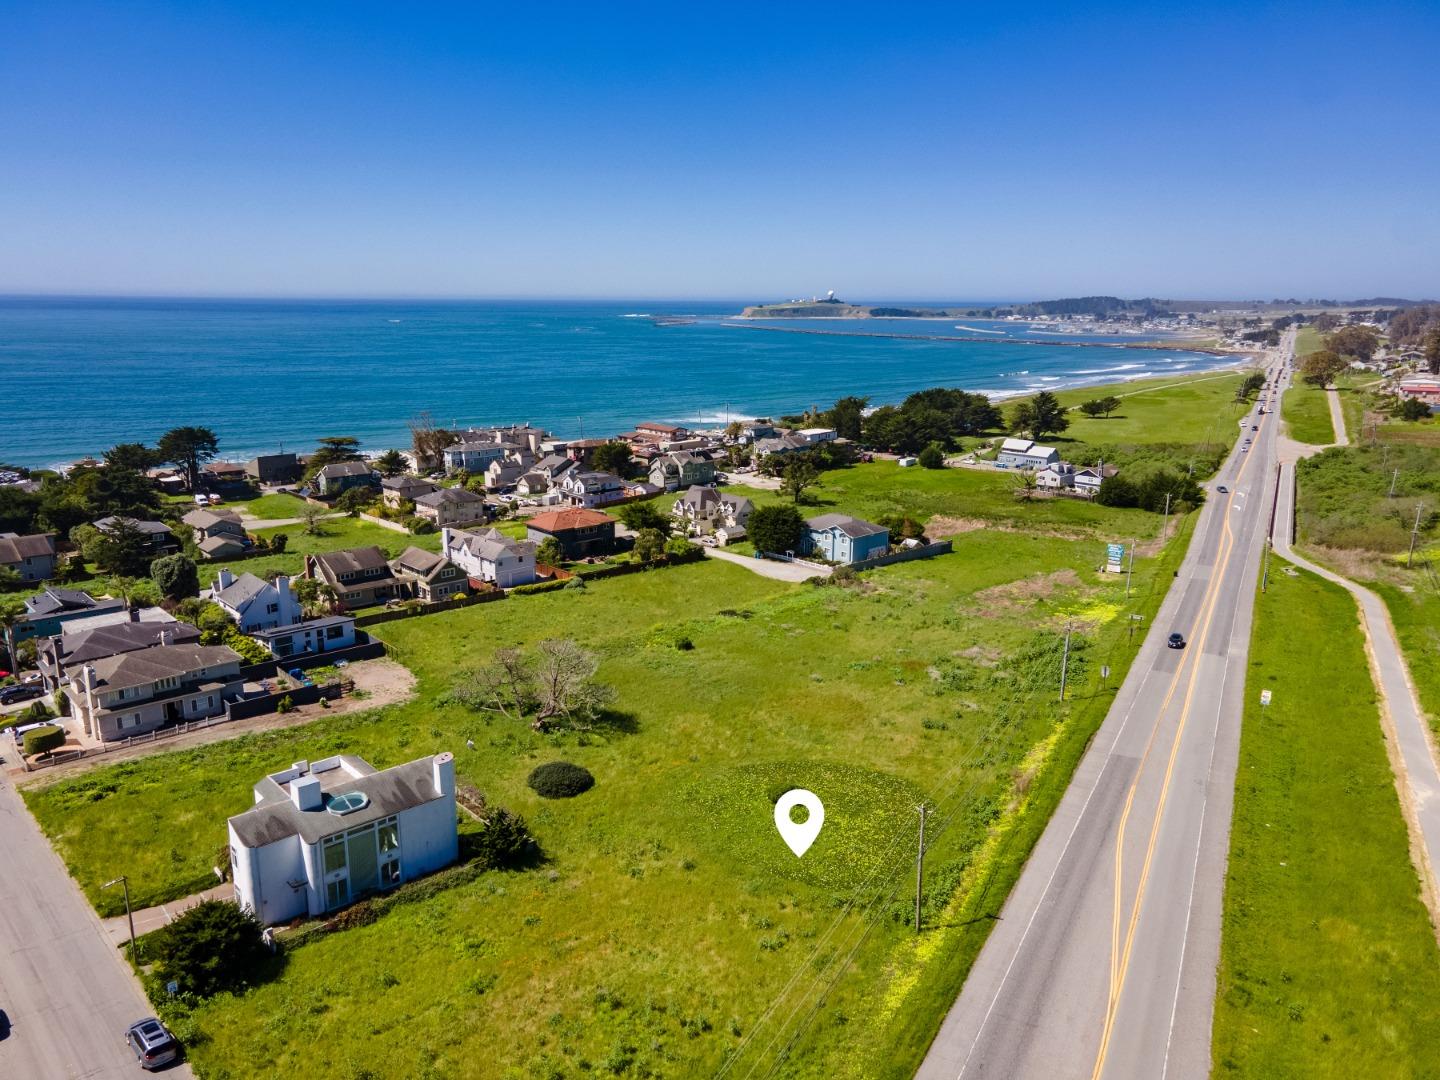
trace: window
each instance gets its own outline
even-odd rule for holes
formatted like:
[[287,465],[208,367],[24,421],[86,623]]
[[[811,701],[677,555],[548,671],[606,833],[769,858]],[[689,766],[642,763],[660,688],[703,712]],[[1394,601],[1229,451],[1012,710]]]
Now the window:
[[342,879],[327,883],[326,889],[327,909],[332,909],[344,905],[348,900],[348,880]]
[[398,823],[394,817],[380,824],[377,831],[379,850],[382,854],[397,850],[399,845],[398,834]]
[[398,860],[390,860],[382,863],[380,869],[380,882],[382,887],[390,887],[399,883],[401,878],[400,864]]
[[325,869],[326,875],[344,870],[347,866],[344,840],[343,835],[326,839],[324,849]]
[[344,627],[340,625],[335,625],[325,628],[325,637],[328,639],[334,639],[342,637],[344,632]]
[[279,610],[279,603],[269,603],[266,609],[267,614],[276,614]]

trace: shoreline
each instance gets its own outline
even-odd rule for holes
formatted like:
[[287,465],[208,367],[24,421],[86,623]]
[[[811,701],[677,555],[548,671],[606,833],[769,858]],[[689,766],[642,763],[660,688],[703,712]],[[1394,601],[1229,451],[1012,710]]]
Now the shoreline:
[[[1233,361],[1198,371],[1180,373],[1170,376],[1161,373],[1147,372],[1129,376],[1116,371],[1116,378],[1103,378],[1051,388],[1046,387],[1009,390],[967,390],[967,392],[983,394],[997,403],[1032,397],[1041,392],[1066,392],[1126,386],[1138,382],[1161,381],[1167,386],[1178,385],[1189,380],[1199,381],[1231,374],[1258,360],[1257,353],[1242,354],[1211,352],[1211,355],[1231,357]],[[216,462],[243,464],[257,455],[275,452],[269,449],[251,450],[241,448],[214,458]],[[362,445],[356,449],[364,456],[373,457],[392,449],[407,450],[403,444]],[[63,473],[81,459],[31,467],[32,471],[47,470]],[[724,426],[714,422],[690,421],[698,425],[691,430],[701,431],[710,430]],[[870,410],[890,405],[898,406],[903,399],[872,403]],[[743,422],[760,418],[736,413],[730,419]],[[307,439],[286,439],[287,444],[306,445]],[[672,422],[684,422],[685,418],[660,418]],[[786,415],[780,411],[775,411],[772,416]],[[556,432],[555,438],[569,438]],[[1203,350],[1176,350],[1194,352]],[[498,423],[490,426],[505,426]],[[1162,389],[1158,386],[1148,389]]]
[[[1151,341],[1131,342],[1059,341],[1037,341],[1019,338],[958,335],[927,335],[890,332],[856,332],[817,328],[765,326],[727,320],[720,324],[754,331],[897,340],[934,341],[1045,347],[1132,349],[1202,353],[1218,356],[1251,355],[1238,354],[1228,350]],[[851,319],[831,319],[830,321],[855,321]]]

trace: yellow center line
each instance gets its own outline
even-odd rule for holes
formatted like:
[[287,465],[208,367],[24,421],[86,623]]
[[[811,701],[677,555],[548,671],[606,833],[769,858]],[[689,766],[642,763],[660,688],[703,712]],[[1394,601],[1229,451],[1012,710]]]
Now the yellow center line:
[[[1140,912],[1181,740],[1192,706],[1200,666],[1199,657],[1207,640],[1218,601],[1220,586],[1236,546],[1229,516],[1236,496],[1233,490],[1226,499],[1219,558],[1202,605],[1203,616],[1200,635],[1194,644],[1195,660],[1164,776],[1126,933],[1123,951],[1119,956],[1119,928],[1123,886],[1122,859],[1125,828],[1150,750],[1189,657],[1179,667],[1169,687],[1129,791],[1117,834],[1115,911],[1112,929],[1111,986],[1100,1047],[1092,1074],[1092,1080],[1099,1080],[1105,1063],[1119,1001],[1132,952]],[[1251,460],[1248,455],[1232,483],[1238,488]],[[1267,413],[1261,423],[1262,428],[1271,414]]]

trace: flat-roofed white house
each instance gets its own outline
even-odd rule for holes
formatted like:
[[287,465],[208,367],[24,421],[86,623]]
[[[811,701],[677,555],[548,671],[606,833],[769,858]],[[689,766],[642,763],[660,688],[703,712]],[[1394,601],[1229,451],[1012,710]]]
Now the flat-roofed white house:
[[1036,483],[1038,487],[1048,489],[1062,489],[1074,487],[1076,470],[1073,464],[1061,460],[1041,468],[1036,474]]
[[327,914],[375,892],[383,891],[449,865],[459,857],[453,754],[444,752],[378,771],[358,756],[340,755],[313,762],[301,761],[254,784],[255,806],[228,819],[229,851],[236,902],[267,926]]
[[1059,451],[1055,448],[1040,445],[1031,440],[1016,438],[1005,438],[996,459],[998,463],[1006,466],[1030,469],[1041,469],[1060,460]]

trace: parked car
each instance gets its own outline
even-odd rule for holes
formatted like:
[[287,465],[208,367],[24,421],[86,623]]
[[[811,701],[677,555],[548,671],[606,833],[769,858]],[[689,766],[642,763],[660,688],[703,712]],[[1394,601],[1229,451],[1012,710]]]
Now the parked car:
[[179,1043],[158,1019],[152,1017],[138,1021],[127,1029],[125,1040],[135,1054],[140,1065],[147,1070],[153,1070],[175,1061],[179,1053]]
[[0,705],[6,705],[21,701],[39,698],[44,696],[43,686],[31,683],[14,685],[0,690]]
[[1182,634],[1178,632],[1174,632],[1169,635],[1167,642],[1167,647],[1174,649],[1180,649],[1184,648],[1186,643]]

